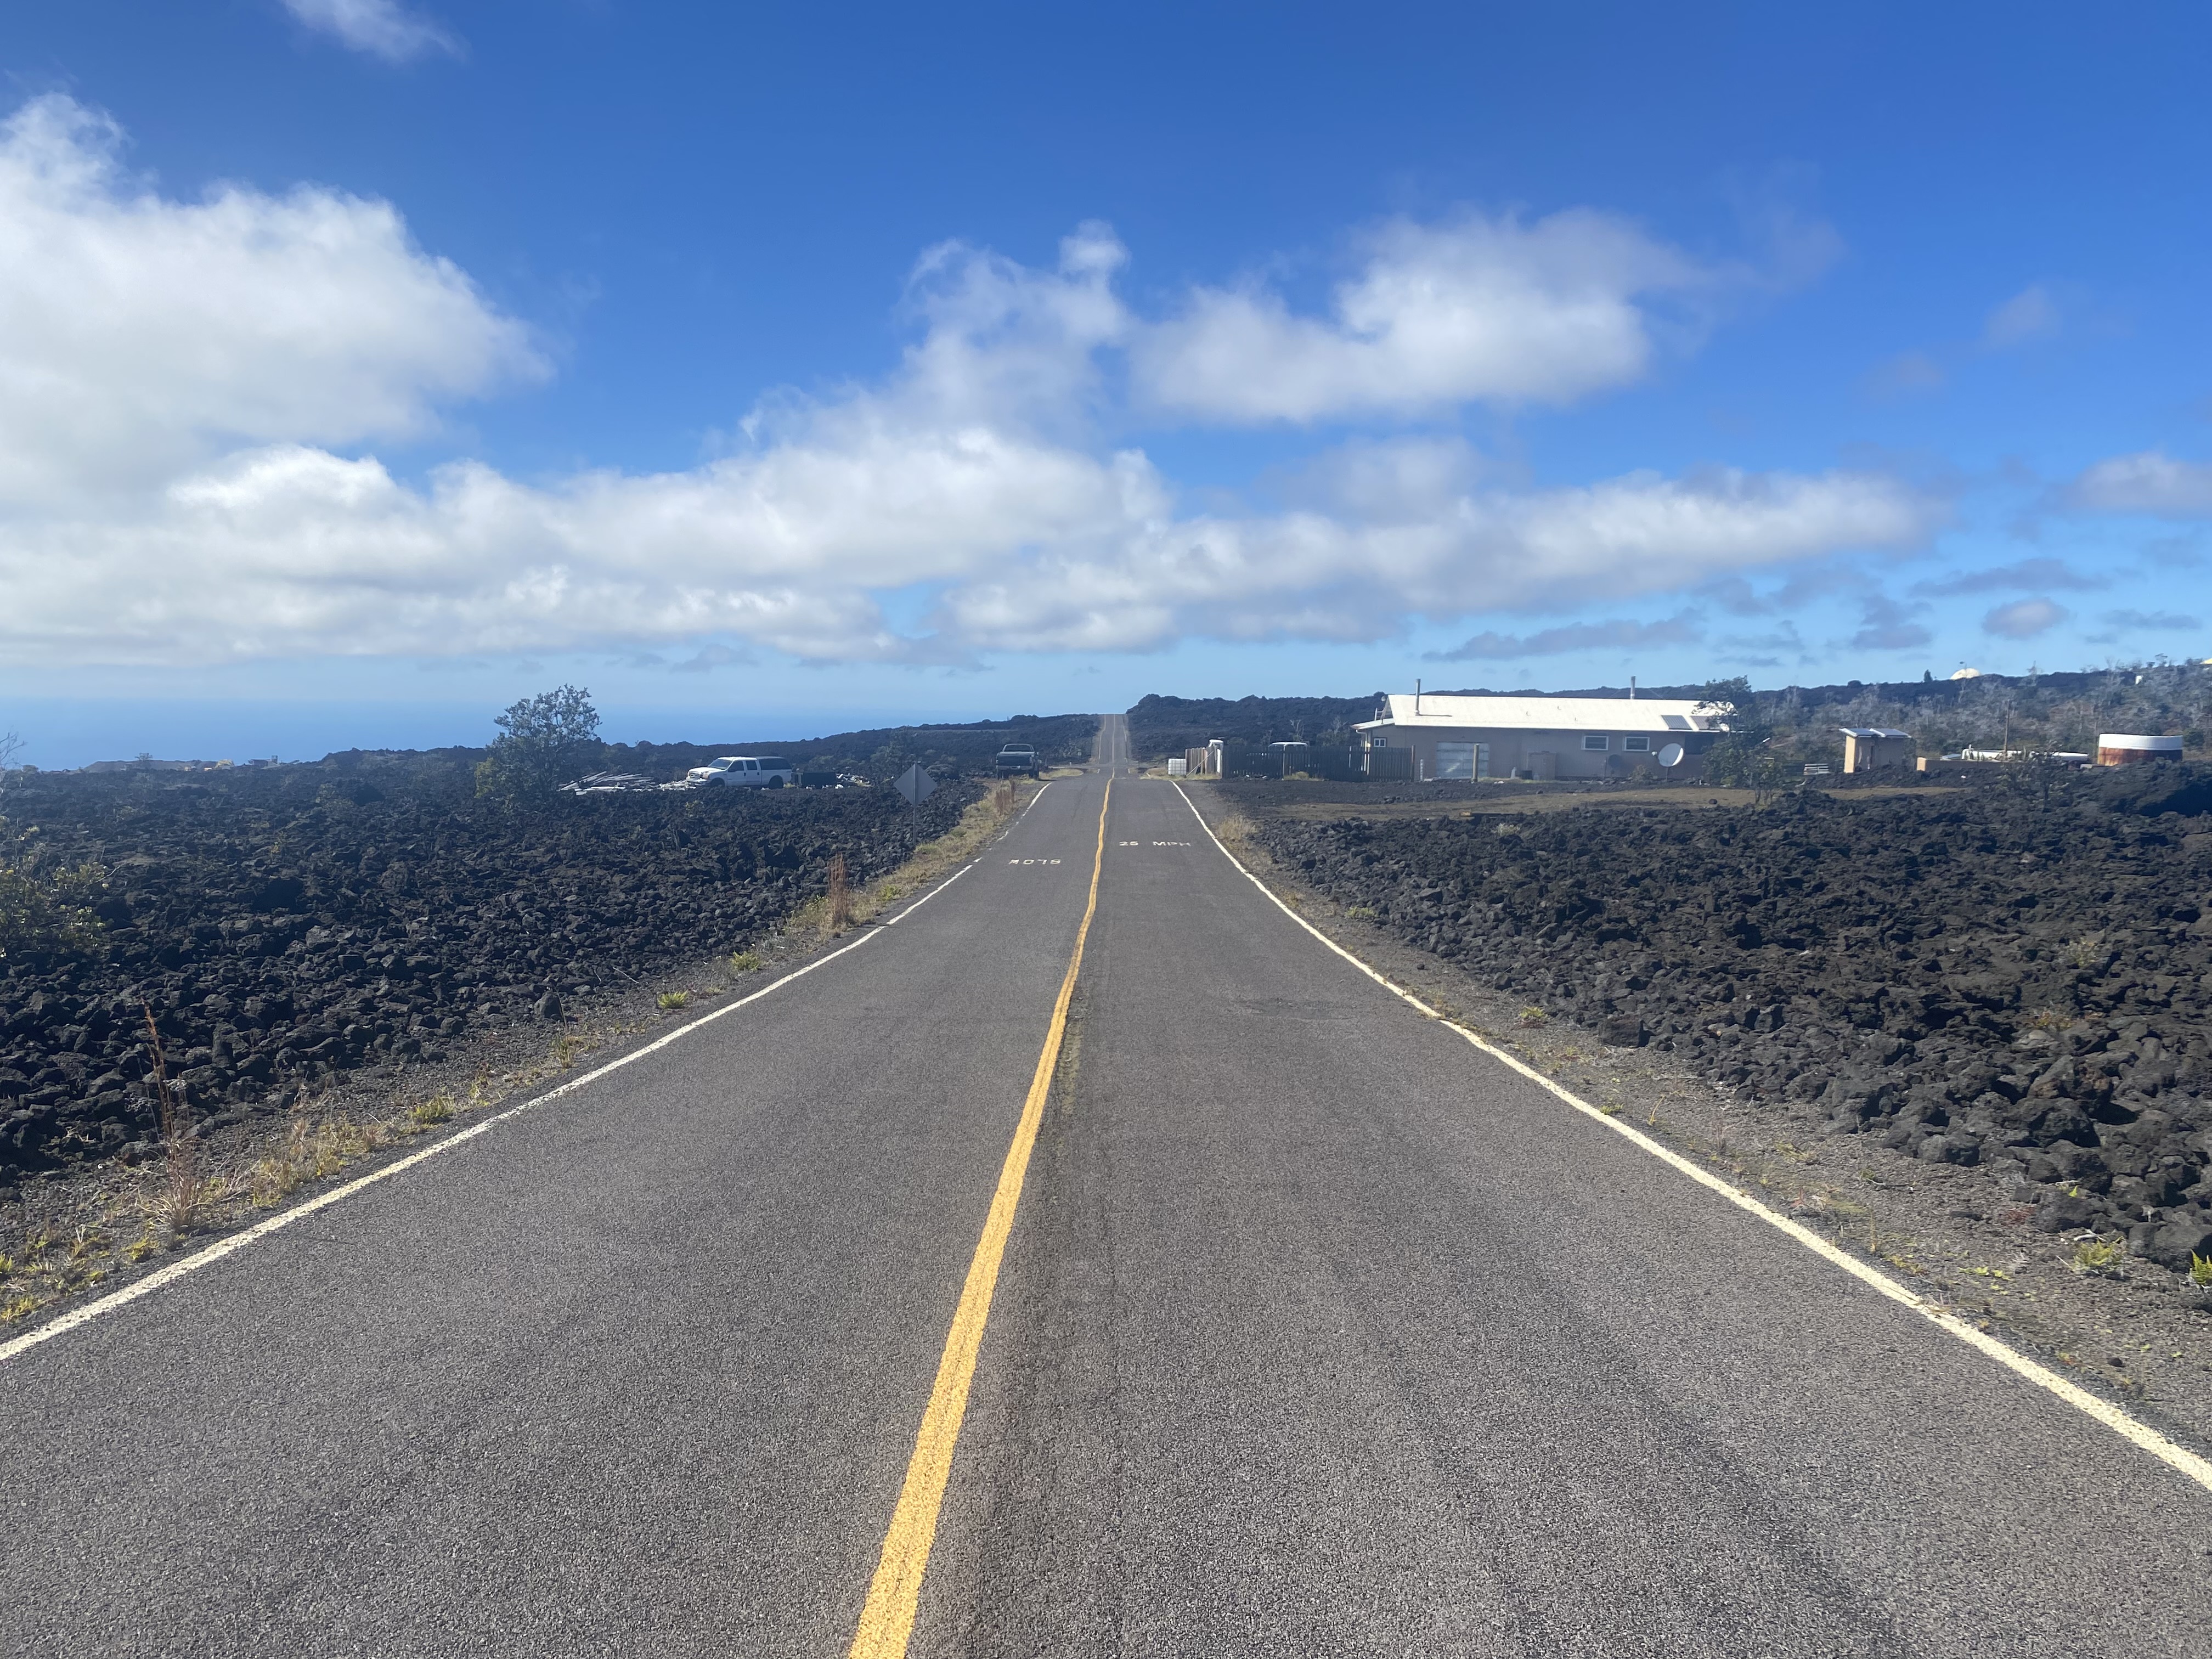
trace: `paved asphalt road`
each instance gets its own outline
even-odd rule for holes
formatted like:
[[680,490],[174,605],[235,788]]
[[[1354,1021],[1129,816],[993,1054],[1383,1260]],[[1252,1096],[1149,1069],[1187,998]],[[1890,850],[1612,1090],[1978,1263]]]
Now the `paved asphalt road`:
[[[921,1600],[915,1654],[2109,1655],[2212,1654],[2212,1495],[1474,1051],[1321,948],[1224,861],[1170,784],[1115,781],[1098,902],[1060,1069],[1010,1242]],[[850,1640],[1085,905],[1108,766],[1054,784],[971,873],[860,950],[629,1067],[9,1362],[0,1371],[0,1654],[28,1655],[841,1655]]]

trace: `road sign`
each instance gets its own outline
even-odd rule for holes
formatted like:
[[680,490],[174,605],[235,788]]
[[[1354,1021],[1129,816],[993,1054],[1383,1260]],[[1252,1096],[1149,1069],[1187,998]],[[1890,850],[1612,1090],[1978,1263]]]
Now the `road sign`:
[[934,792],[937,787],[933,777],[917,763],[912,765],[896,779],[894,787],[912,804],[917,806]]

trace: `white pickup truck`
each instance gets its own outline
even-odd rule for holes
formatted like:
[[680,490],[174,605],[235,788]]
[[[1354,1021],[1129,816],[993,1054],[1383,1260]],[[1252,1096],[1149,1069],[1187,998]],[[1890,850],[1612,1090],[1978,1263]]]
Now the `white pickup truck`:
[[732,756],[719,757],[707,765],[689,769],[685,781],[691,786],[720,785],[778,788],[796,786],[798,771],[791,760],[773,757]]

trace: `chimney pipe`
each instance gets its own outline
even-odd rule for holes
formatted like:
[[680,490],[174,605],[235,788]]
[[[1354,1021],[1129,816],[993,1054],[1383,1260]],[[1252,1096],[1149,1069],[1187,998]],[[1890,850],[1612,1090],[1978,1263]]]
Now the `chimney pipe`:
[[1632,675],[1629,690],[1629,700],[1635,700],[1637,690],[1637,680],[1635,676]]
[[1418,717],[1421,711],[1422,680],[1417,677],[1416,687],[1415,708],[1414,712]]

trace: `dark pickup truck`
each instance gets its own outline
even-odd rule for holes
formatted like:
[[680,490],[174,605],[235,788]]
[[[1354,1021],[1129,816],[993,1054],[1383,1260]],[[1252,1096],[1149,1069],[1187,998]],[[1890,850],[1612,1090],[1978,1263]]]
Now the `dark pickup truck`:
[[1001,776],[1022,774],[1035,775],[1040,769],[1035,750],[1030,745],[1008,744],[1004,746],[995,757],[995,772]]

